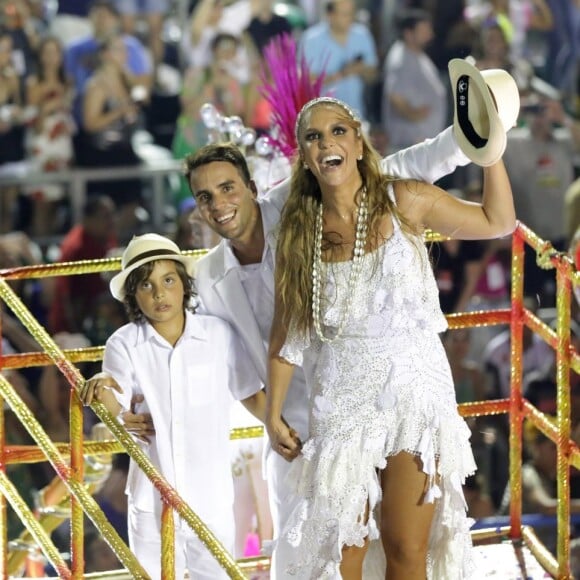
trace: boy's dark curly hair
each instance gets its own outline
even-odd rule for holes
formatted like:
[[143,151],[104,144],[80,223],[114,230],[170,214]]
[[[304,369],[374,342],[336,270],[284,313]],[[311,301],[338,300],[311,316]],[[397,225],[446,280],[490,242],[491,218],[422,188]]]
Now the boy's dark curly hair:
[[[140,322],[145,320],[145,317],[138,305],[135,297],[138,286],[150,276],[156,264],[159,260],[148,262],[137,268],[129,274],[125,282],[125,297],[123,303],[129,319],[132,322]],[[183,308],[195,312],[195,307],[193,298],[197,296],[195,289],[194,280],[187,272],[184,265],[181,262],[175,261],[176,270],[183,284],[184,289]]]

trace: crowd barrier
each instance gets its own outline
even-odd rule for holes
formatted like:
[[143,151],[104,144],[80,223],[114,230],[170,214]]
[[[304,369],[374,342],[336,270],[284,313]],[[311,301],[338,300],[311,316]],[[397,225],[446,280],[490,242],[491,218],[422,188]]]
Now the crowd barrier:
[[171,201],[169,179],[180,174],[182,166],[182,161],[168,158],[155,158],[141,165],[103,168],[73,168],[65,170],[52,172],[33,172],[27,162],[6,164],[0,169],[0,187],[13,185],[25,188],[32,185],[56,183],[66,185],[71,208],[71,216],[73,223],[79,223],[82,218],[82,213],[87,197],[87,183],[94,181],[109,181],[123,179],[142,179],[151,183],[151,226],[156,231],[163,231],[165,213],[164,208],[167,203]]

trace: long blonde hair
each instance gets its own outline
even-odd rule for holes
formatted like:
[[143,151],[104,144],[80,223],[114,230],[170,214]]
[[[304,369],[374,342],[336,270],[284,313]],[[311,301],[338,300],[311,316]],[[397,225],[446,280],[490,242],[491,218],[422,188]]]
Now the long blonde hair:
[[[287,329],[292,328],[301,333],[309,333],[312,327],[312,276],[315,236],[315,222],[322,196],[318,182],[310,170],[306,169],[298,156],[293,165],[289,196],[282,212],[278,234],[275,282],[277,299],[282,312],[282,318],[278,321]],[[379,155],[367,138],[361,131],[361,123],[347,107],[327,99],[312,105],[308,109],[313,109],[317,106],[334,106],[340,113],[341,120],[358,132],[363,144],[362,159],[358,161],[358,168],[367,191],[367,198],[369,211],[368,224],[371,235],[377,238],[381,219],[386,215],[393,215],[399,222],[406,233],[415,231],[401,214],[387,192],[388,185],[396,179],[392,176],[384,175],[381,170]],[[300,148],[304,114],[299,114],[297,122],[297,135]],[[355,202],[359,204],[359,193]]]

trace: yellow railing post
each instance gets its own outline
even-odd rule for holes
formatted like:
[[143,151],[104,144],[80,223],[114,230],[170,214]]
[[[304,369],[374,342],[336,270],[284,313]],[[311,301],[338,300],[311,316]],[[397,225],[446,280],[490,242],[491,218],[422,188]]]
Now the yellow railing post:
[[[70,389],[70,428],[71,456],[70,467],[71,478],[77,485],[82,485],[84,481],[84,467],[83,444],[84,440],[83,427],[83,406],[75,389],[71,384]],[[75,580],[83,578],[84,570],[84,511],[75,496],[71,493],[70,497],[71,511],[71,553],[72,559],[71,564],[72,576]]]
[[163,501],[162,509],[161,526],[161,558],[162,580],[175,580],[175,538],[174,515],[173,509]]
[[511,336],[511,367],[509,456],[510,513],[510,538],[515,539],[521,539],[522,535],[521,526],[522,497],[521,478],[522,446],[522,369],[523,347],[523,278],[524,256],[524,243],[518,229],[513,233],[512,246],[511,287],[511,320],[510,324]]
[[[8,531],[7,510],[6,499],[4,495],[0,493],[0,541],[2,542],[0,558],[0,573],[3,580],[8,578],[7,564],[8,552],[7,546],[8,544]],[[0,471],[6,475],[6,456],[5,452],[6,444],[5,419],[4,398],[0,395]],[[2,372],[3,366],[2,333],[2,319],[3,313],[0,307],[0,372]]]
[[558,264],[556,275],[557,285],[557,333],[558,341],[556,353],[557,405],[557,424],[558,430],[557,453],[557,495],[558,499],[557,510],[557,556],[559,568],[560,578],[570,578],[570,543],[569,539],[570,527],[570,491],[569,482],[570,460],[570,434],[571,430],[570,415],[570,347],[571,286],[570,275],[570,269],[564,260]]

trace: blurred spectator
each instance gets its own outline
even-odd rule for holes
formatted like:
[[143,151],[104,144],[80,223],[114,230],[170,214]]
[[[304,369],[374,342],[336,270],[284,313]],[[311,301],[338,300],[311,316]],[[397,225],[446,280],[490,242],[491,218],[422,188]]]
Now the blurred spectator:
[[95,495],[95,499],[109,521],[123,540],[128,544],[127,517],[127,496],[125,492],[129,467],[129,456],[125,453],[119,453],[114,456],[113,461],[112,470],[108,478],[99,493]]
[[548,35],[548,52],[544,69],[545,78],[552,84],[562,91],[565,99],[574,96],[577,79],[579,54],[578,39],[580,32],[580,6],[576,0],[547,0],[553,17],[553,25]]
[[[246,0],[231,3],[226,6],[224,0],[199,0],[192,14],[189,29],[183,36],[182,49],[186,66],[195,69],[203,69],[211,64],[212,56],[212,43],[215,37],[221,33],[230,34],[241,39],[243,31],[248,27],[252,18],[252,7],[250,1]],[[251,63],[254,58],[251,43],[242,41],[239,46],[235,58],[235,75],[242,84],[246,84],[250,80]]]
[[121,569],[123,566],[111,548],[107,543],[102,535],[89,522],[84,537],[84,545],[85,567],[84,571],[88,573],[93,572],[108,572],[106,571]]
[[[115,230],[115,205],[108,196],[97,196],[89,199],[84,209],[82,222],[74,226],[61,242],[59,261],[73,261],[105,258],[110,250],[117,246]],[[49,327],[52,333],[65,332],[75,333],[82,330],[84,320],[90,315],[95,302],[101,294],[108,291],[106,283],[99,273],[65,276],[56,279],[55,296],[50,309]]]
[[282,16],[276,14],[273,10],[274,0],[254,0],[252,8],[252,18],[247,29],[247,32],[254,43],[260,54],[262,54],[266,45],[274,38],[282,34],[289,34],[293,31],[288,20]]
[[[6,465],[6,473],[10,481],[15,487],[28,506],[33,510],[34,504],[34,493],[41,486],[30,464],[24,463]],[[30,445],[34,443],[23,424],[7,404],[3,412],[4,416],[5,445]],[[29,385],[25,378],[20,372],[12,370],[1,370],[0,375],[7,380],[30,410],[36,415],[39,409],[38,401],[29,389]],[[24,528],[19,516],[10,508],[6,510],[7,524],[7,538],[14,539]],[[9,350],[3,354],[10,354]]]
[[577,178],[569,187],[566,192],[564,198],[565,233],[567,239],[572,241],[580,226],[580,178]]
[[479,36],[479,45],[480,55],[478,56],[476,64],[478,68],[482,70],[498,68],[508,71],[512,76],[516,82],[521,92],[525,92],[529,88],[530,80],[534,74],[534,70],[528,61],[521,58],[513,58],[510,52],[509,44],[506,38],[504,29],[495,21],[491,21],[483,24]]
[[154,72],[163,59],[164,54],[163,33],[163,24],[165,15],[169,12],[170,6],[169,0],[114,0],[116,6],[121,15],[122,28],[125,34],[132,35],[136,33],[137,20],[141,19],[145,21],[147,26],[146,36],[147,42],[153,61]]
[[481,370],[476,362],[469,359],[470,341],[471,329],[467,328],[447,330],[443,338],[443,342],[450,364],[455,387],[457,402],[460,404],[478,401],[482,401],[488,398],[488,389],[486,376]]
[[3,30],[11,36],[12,40],[12,57],[13,65],[17,75],[23,80],[31,72],[33,60],[33,55],[36,50],[39,40],[39,31],[35,29],[34,20],[31,16],[29,7],[26,0],[1,0],[0,5],[0,24]]
[[182,201],[179,208],[177,219],[177,227],[173,238],[177,245],[183,250],[210,249],[217,245],[221,239],[207,224],[200,214],[196,206],[194,199],[191,197]]
[[[181,98],[181,104],[182,110],[172,148],[175,157],[179,159],[206,144],[208,140],[208,131],[200,116],[200,108],[205,103],[212,103],[223,116],[237,116],[246,117],[246,104],[243,88],[235,74],[236,58],[239,41],[235,36],[224,33],[218,33],[211,42],[212,58],[209,65],[203,69],[191,68],[186,71],[183,83]],[[191,196],[188,185],[184,184],[180,199]]]
[[196,249],[192,220],[196,204],[195,200],[191,197],[189,198],[184,198],[179,205],[176,218],[175,231],[172,237],[173,241],[183,250],[191,250]]
[[[493,338],[484,351],[482,357],[482,361],[486,371],[490,374],[492,382],[491,398],[506,398],[510,396],[511,369],[511,335],[509,329]],[[553,365],[554,351],[541,337],[524,325],[523,332],[523,354],[522,358],[523,380],[525,381],[530,373],[537,371],[544,372]],[[524,307],[534,314],[537,310],[537,301],[533,298],[527,296],[524,300]]]
[[502,29],[509,44],[512,54],[515,58],[530,57],[526,50],[529,31],[547,32],[552,29],[553,25],[552,13],[549,4],[546,0],[491,0],[487,2],[472,3],[467,10],[467,17],[473,24],[477,28],[490,22],[496,22]]
[[[38,47],[36,73],[28,77],[26,84],[26,102],[35,112],[35,117],[30,127],[27,143],[28,155],[32,170],[38,172],[58,171],[68,168],[73,159],[72,135],[74,131],[74,124],[71,111],[72,101],[72,89],[65,76],[63,62],[62,46],[57,38],[47,36],[42,39]],[[36,184],[25,190],[33,206],[32,223],[30,229],[33,236],[43,236],[59,233],[63,225],[63,220],[57,220],[56,209],[66,193],[64,184]]]
[[[104,345],[105,341],[119,328],[128,322],[124,306],[111,297],[110,293],[103,293],[95,301],[83,325],[83,332],[92,345],[99,346]],[[115,249],[112,253],[116,253]]]
[[[24,157],[24,131],[22,123],[22,103],[19,76],[13,65],[12,55],[13,43],[11,35],[4,31],[0,31],[0,166],[7,163],[21,161]],[[0,190],[0,234],[12,231],[16,223],[16,217],[15,213],[18,190],[18,186],[2,186]]]
[[88,15],[91,4],[93,0],[58,0],[57,7],[57,12],[51,20],[49,25],[50,33],[61,40],[64,46],[91,35],[92,31],[92,26]]
[[[478,242],[482,250],[481,263],[481,271],[475,287],[467,305],[466,310],[470,312],[502,309],[510,307],[511,246],[513,240],[509,237]],[[470,355],[479,359],[485,347],[493,337],[500,333],[503,329],[501,325],[479,326],[472,334],[471,341]],[[481,203],[482,189],[481,181],[477,180],[471,182],[463,188],[464,200]]]
[[[555,444],[527,420],[524,424],[524,441],[530,457],[522,466],[522,514],[532,514],[556,515],[558,503],[557,494],[557,456]],[[554,555],[556,548],[556,521],[553,525],[545,527],[537,527],[535,531],[538,537]],[[506,489],[500,512],[504,514],[509,513],[510,493],[509,485]],[[570,513],[580,513],[580,499],[570,499]]]
[[[75,90],[76,100],[74,111],[78,121],[81,117],[81,104],[84,93],[85,84],[95,70],[99,61],[99,50],[105,42],[118,35],[120,31],[120,21],[119,14],[111,0],[93,0],[90,7],[89,16],[93,31],[92,35],[73,42],[65,49],[65,65],[66,73],[72,81]],[[124,81],[129,91],[136,87],[142,87],[138,90],[144,91],[143,97],[147,99],[151,84],[151,68],[149,59],[145,49],[139,40],[131,36],[125,35],[121,37],[125,45],[127,57],[123,70]]]
[[425,51],[433,36],[433,30],[429,14],[426,11],[415,9],[401,12],[398,18],[400,38],[391,48],[385,60],[384,70],[383,122],[392,152],[415,144],[435,136],[444,129],[447,121],[447,93],[435,66]]
[[432,257],[434,272],[439,292],[439,298],[442,311],[446,314],[465,311],[470,300],[473,296],[484,267],[483,260],[483,244],[478,241],[468,241],[452,239],[431,244],[430,252]]
[[325,72],[325,92],[343,101],[360,114],[363,119],[367,118],[365,98],[365,89],[368,84],[374,81],[377,76],[378,58],[373,38],[367,26],[363,24],[355,22],[355,5],[353,0],[326,0],[324,4],[326,20],[306,29],[300,40],[300,52],[304,56],[312,74],[318,76]]
[[446,80],[448,62],[453,58],[463,58],[472,53],[477,33],[476,29],[465,19],[466,0],[446,0],[431,3],[432,7],[432,19],[434,35],[433,39],[427,48],[427,52],[442,75]]
[[[38,387],[38,395],[41,411],[41,423],[47,433],[54,441],[65,442],[69,441],[70,429],[69,425],[70,395],[71,386],[62,371],[55,364],[49,364],[43,368]],[[52,337],[58,347],[64,350],[84,348],[89,347],[90,343],[86,337],[77,333],[59,332]],[[83,374],[84,363],[78,363],[79,370]]]
[[[41,324],[46,324],[46,313],[52,300],[54,282],[52,278],[20,278],[7,281],[10,287]],[[42,254],[39,245],[22,232],[13,232],[8,234],[0,235],[0,269],[7,268],[14,268],[43,263]],[[18,351],[22,352],[40,350],[40,348],[28,332],[23,330],[19,322],[14,318],[7,317],[2,328],[3,337],[9,337]],[[16,323],[15,327],[9,326],[10,319]],[[22,332],[16,333],[16,328],[21,328]]]
[[[551,242],[556,249],[563,250],[567,247],[564,220],[564,200],[566,192],[574,180],[574,163],[577,146],[573,139],[578,136],[567,127],[557,127],[566,119],[557,91],[543,82],[541,89],[523,100],[521,114],[525,126],[513,128],[508,134],[506,150],[503,157],[510,179],[517,217],[540,237]],[[537,294],[545,307],[555,305],[555,271],[537,268],[535,251],[526,245],[524,292],[529,295]]]
[[[82,110],[82,121],[78,137],[77,164],[81,166],[101,168],[139,165],[141,161],[133,147],[133,137],[140,124],[140,103],[129,90],[124,72],[127,58],[127,49],[122,37],[118,35],[109,39],[99,49],[98,66],[92,78],[86,84]],[[137,224],[135,214],[142,201],[140,178],[121,178],[103,181],[91,181],[87,188],[89,194],[104,193],[111,196],[119,210],[119,231],[126,235],[134,230]]]
[[481,476],[477,475],[472,475],[467,478],[463,487],[465,498],[467,505],[467,515],[472,518],[479,519],[493,516],[495,513],[495,509],[490,497],[485,492]]

